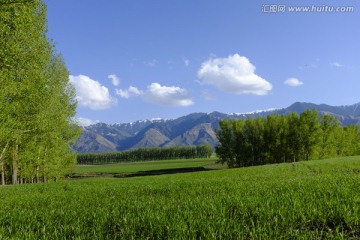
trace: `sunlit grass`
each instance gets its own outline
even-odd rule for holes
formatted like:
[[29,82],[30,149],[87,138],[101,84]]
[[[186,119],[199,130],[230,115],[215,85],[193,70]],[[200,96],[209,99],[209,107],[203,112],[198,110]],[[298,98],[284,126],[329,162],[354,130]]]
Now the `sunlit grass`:
[[177,239],[332,239],[360,239],[360,156],[346,158],[271,165],[238,169],[229,169],[214,171],[120,179],[112,178],[97,178],[38,185],[8,186],[0,189],[0,239]]
[[124,173],[133,172],[154,170],[167,169],[181,168],[200,167],[215,163],[216,160],[213,158],[206,158],[204,159],[192,159],[170,160],[152,161],[140,162],[120,163],[116,164],[96,165],[86,165],[78,166],[73,172],[77,174],[82,173],[95,173],[93,172],[102,173]]

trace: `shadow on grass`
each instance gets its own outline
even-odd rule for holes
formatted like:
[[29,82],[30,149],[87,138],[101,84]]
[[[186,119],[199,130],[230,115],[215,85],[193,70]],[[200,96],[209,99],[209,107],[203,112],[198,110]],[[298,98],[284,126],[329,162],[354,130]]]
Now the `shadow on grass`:
[[77,173],[69,174],[67,177],[70,179],[91,178],[104,178],[102,177],[109,178],[109,177],[122,178],[137,177],[152,176],[170,174],[176,174],[206,171],[218,170],[217,168],[199,167],[193,167],[189,168],[175,168],[167,169],[151,170],[134,172],[118,173],[109,173],[99,172]]
[[188,173],[192,172],[209,171],[214,169],[209,169],[202,167],[194,167],[192,168],[181,168],[165,169],[155,170],[141,171],[133,173],[123,173],[115,174],[114,177],[121,178],[136,177],[147,176],[151,176],[169,174]]

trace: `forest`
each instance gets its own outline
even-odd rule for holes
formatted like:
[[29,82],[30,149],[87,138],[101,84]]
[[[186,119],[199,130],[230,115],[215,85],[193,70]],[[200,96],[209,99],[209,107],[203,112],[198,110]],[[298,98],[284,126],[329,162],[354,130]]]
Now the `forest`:
[[297,161],[356,155],[360,153],[360,138],[359,125],[340,126],[338,121],[334,116],[326,115],[319,116],[317,110],[306,110],[300,116],[296,113],[291,113],[287,115],[270,115],[265,118],[253,118],[237,120],[221,120],[217,135],[220,143],[216,148],[216,153],[222,163],[226,163],[230,167],[238,167]]
[[32,1],[2,1],[0,5],[0,147],[0,185],[10,184],[44,182],[61,178],[76,162],[76,155],[69,147],[80,134],[80,130],[72,120],[76,110],[75,89],[68,84],[69,74],[62,57],[56,50],[53,41],[47,38],[47,27],[46,4],[39,0]]
[[167,147],[159,148],[161,147],[151,148],[141,148],[133,150],[105,153],[88,153],[78,154],[77,159],[78,164],[104,164],[126,162],[145,161],[162,160],[183,159],[206,158],[210,158],[213,152],[211,145],[205,145],[201,144],[196,147],[194,146],[171,147]]

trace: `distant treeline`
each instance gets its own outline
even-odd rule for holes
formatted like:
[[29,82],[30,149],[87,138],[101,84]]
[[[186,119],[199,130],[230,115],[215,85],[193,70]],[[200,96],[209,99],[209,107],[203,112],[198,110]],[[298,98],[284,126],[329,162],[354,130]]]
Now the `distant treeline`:
[[212,152],[212,147],[209,145],[201,145],[196,146],[170,147],[166,147],[162,148],[158,147],[154,148],[141,148],[134,150],[104,153],[83,153],[77,155],[77,164],[104,164],[124,162],[146,161],[157,160],[187,159],[196,158],[207,158],[211,156]]
[[224,120],[220,121],[219,128],[217,132],[218,139],[220,143],[216,148],[216,153],[222,163],[226,163],[230,167],[238,167],[296,161],[315,159],[321,159],[340,156],[348,156],[360,154],[360,141],[359,126],[353,125],[342,127],[334,116],[325,115],[319,116],[317,110],[306,110],[300,116],[296,113],[292,113],[288,115],[271,115],[265,118],[259,118],[242,120]]

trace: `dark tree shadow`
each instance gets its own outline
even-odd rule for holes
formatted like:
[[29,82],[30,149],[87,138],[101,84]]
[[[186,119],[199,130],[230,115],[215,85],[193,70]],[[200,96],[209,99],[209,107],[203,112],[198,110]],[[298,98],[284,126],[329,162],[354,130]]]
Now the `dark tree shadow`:
[[209,171],[213,169],[207,169],[203,167],[194,167],[192,168],[183,168],[165,169],[155,170],[141,171],[133,173],[123,173],[115,174],[114,177],[121,178],[136,177],[147,176],[151,176],[169,174],[188,173],[192,172]]

